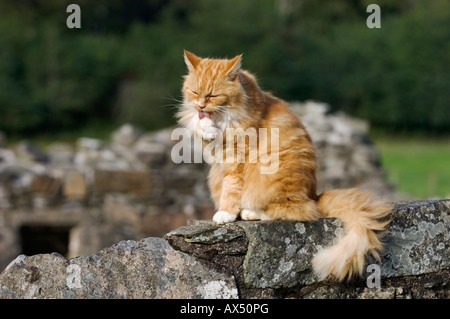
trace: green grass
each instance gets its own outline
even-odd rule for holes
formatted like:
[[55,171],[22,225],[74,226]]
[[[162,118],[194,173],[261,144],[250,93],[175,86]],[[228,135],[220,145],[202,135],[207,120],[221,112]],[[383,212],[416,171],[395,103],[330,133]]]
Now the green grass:
[[444,198],[450,198],[450,138],[432,139],[428,139],[421,137],[405,137],[397,138],[385,136],[371,137],[381,154],[382,164],[388,172],[387,181],[394,183],[399,191],[405,192],[418,199],[435,197]]

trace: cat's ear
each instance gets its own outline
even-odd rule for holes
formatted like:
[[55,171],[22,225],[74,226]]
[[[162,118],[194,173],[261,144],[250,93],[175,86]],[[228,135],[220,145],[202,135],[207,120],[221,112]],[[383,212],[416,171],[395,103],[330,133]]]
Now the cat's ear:
[[231,81],[234,81],[237,77],[239,73],[241,66],[242,54],[235,57],[228,62],[228,68],[227,75]]
[[194,71],[199,62],[200,62],[201,58],[192,53],[185,50],[184,51],[184,60],[190,72]]

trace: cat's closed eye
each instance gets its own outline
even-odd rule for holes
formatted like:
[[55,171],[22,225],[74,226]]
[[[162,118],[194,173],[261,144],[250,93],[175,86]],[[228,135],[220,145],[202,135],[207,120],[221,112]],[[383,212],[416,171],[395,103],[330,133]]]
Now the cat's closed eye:
[[187,87],[188,92],[189,92],[194,95],[197,96],[198,96],[198,93],[197,92],[192,90],[188,88]]

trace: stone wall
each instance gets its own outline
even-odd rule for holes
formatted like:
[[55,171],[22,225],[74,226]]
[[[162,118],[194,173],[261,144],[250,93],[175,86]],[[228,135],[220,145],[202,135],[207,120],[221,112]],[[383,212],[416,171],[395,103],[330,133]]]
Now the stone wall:
[[41,150],[31,143],[24,140],[9,149],[0,148],[0,269],[4,268],[14,257],[21,253],[21,242],[25,239],[20,236],[22,227],[70,227],[68,251],[64,254],[68,257],[91,254],[118,241],[126,239],[137,239],[149,236],[161,236],[172,229],[186,224],[186,219],[199,218],[211,218],[213,209],[206,183],[207,169],[206,164],[174,164],[170,158],[170,151],[175,142],[170,139],[171,129],[150,133],[142,132],[131,125],[124,125],[114,132],[108,142],[90,138],[81,138],[73,145],[56,142]]
[[391,215],[392,221],[384,235],[385,248],[379,262],[369,258],[362,278],[340,284],[329,280],[320,282],[311,271],[311,259],[321,248],[333,243],[342,232],[340,223],[335,219],[324,219],[306,223],[291,221],[262,222],[240,221],[224,225],[216,225],[210,221],[191,220],[188,225],[169,232],[164,238],[146,238],[139,241],[123,241],[89,256],[73,258],[69,260],[58,254],[41,254],[28,257],[20,254],[0,275],[0,298],[232,298],[353,298],[370,299],[449,298],[450,268],[450,200],[397,203]]
[[[187,219],[211,219],[214,210],[206,183],[208,168],[206,164],[173,163],[170,156],[173,145],[179,141],[171,141],[172,127],[156,132],[145,132],[132,125],[125,124],[112,133],[110,139],[106,141],[81,136],[74,145],[57,141],[42,149],[28,141],[22,141],[7,148],[4,133],[0,139],[0,271],[22,251],[27,239],[23,237],[24,230],[45,226],[50,233],[54,229],[66,229],[68,241],[65,257],[71,257],[93,254],[99,250],[121,240],[128,239],[136,240],[147,236],[162,236],[169,231],[186,224]],[[380,163],[380,158],[377,150],[367,137],[368,129],[367,122],[341,115],[327,115],[327,105],[309,101],[304,103],[292,103],[291,107],[302,119],[314,141],[320,166],[317,174],[320,192],[324,189],[357,186],[375,191],[375,196],[394,199],[399,198],[392,185],[383,182],[385,172]]]

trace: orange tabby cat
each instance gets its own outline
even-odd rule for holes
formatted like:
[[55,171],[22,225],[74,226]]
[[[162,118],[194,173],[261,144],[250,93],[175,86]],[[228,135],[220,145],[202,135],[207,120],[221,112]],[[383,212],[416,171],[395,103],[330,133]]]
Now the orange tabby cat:
[[[260,169],[270,164],[258,157],[258,161],[216,161],[211,164],[208,182],[213,200],[218,210],[212,219],[219,224],[233,222],[240,215],[243,220],[285,220],[310,221],[325,217],[335,217],[342,221],[346,234],[334,245],[320,251],[313,259],[313,269],[321,280],[331,275],[339,281],[357,274],[362,275],[366,254],[370,253],[377,258],[382,245],[375,231],[383,230],[389,221],[379,221],[390,212],[392,206],[385,202],[370,200],[370,194],[354,189],[324,191],[321,195],[316,195],[316,180],[315,173],[317,166],[312,140],[298,117],[288,108],[287,103],[260,89],[254,77],[248,72],[241,69],[241,55],[230,60],[201,58],[185,50],[184,56],[189,72],[185,77],[183,88],[184,100],[178,115],[179,123],[206,144],[217,139],[223,141],[224,154],[230,150],[226,148],[226,129],[268,129],[268,135],[258,136],[256,147],[260,149],[264,147],[270,156],[276,154],[278,161],[278,168],[269,174],[262,174]],[[273,129],[277,129],[277,148],[269,135],[274,134]],[[233,136],[232,150],[237,150],[238,146]],[[247,145],[244,155],[248,157],[251,146]]]

